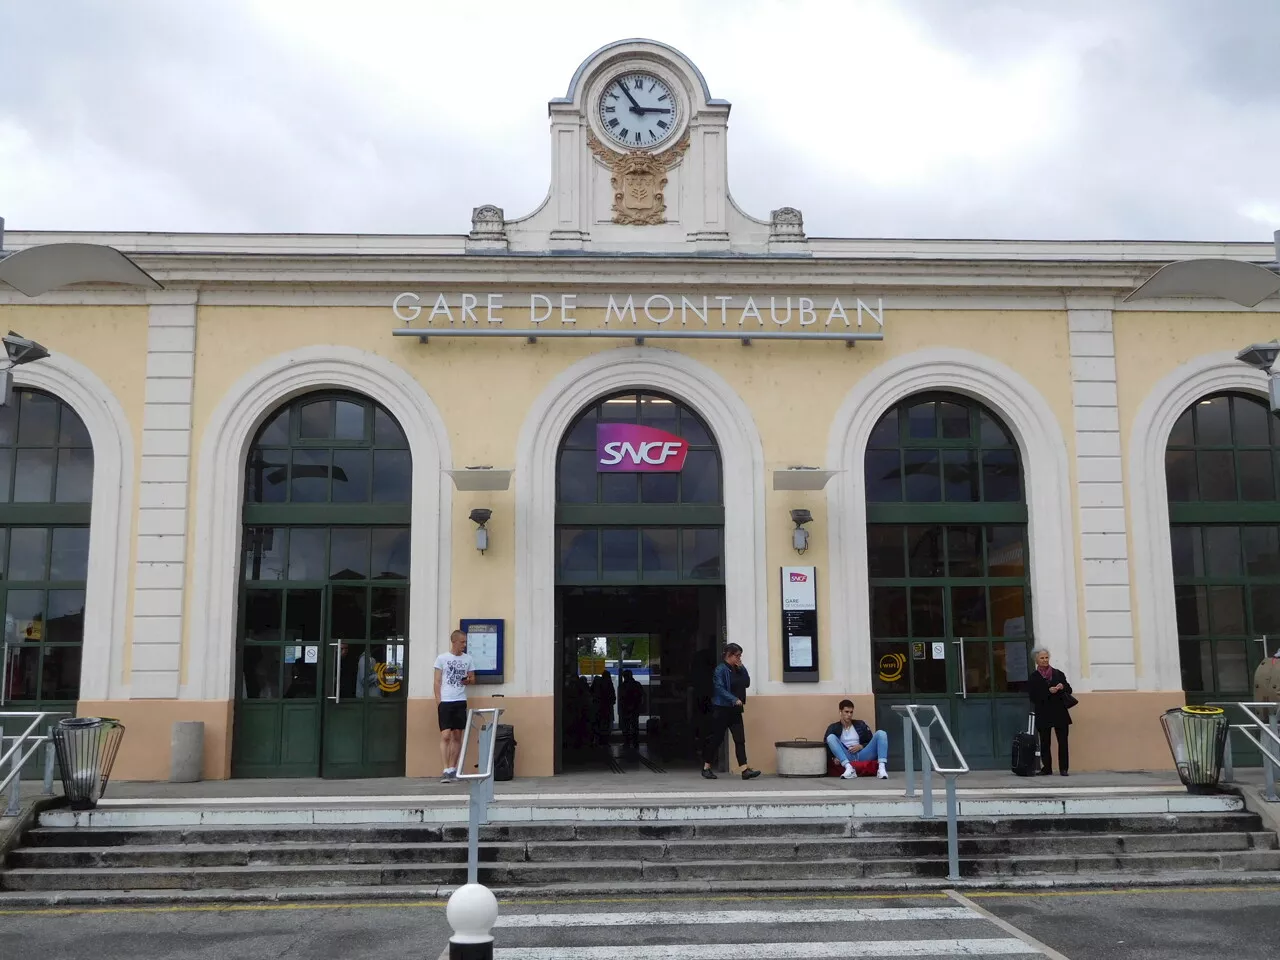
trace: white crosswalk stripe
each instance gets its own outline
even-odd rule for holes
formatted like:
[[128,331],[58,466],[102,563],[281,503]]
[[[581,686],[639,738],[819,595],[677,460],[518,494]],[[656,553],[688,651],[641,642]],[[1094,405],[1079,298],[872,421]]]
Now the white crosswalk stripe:
[[705,924],[732,925],[755,923],[844,923],[848,922],[975,919],[973,912],[964,907],[929,907],[923,908],[808,909],[768,911],[665,912],[557,914],[519,914],[499,917],[496,927],[596,927],[664,925],[668,926]]
[[879,958],[1006,957],[1043,958],[1052,952],[1019,938],[1020,930],[1001,927],[974,905],[818,908],[801,903],[790,909],[774,901],[769,909],[750,910],[682,909],[592,913],[568,908],[564,912],[522,913],[518,908],[501,914],[495,929],[495,960],[663,960],[823,960],[827,958]]
[[[1032,951],[1020,940],[1010,938],[990,939],[982,938],[868,942],[836,942],[749,944],[684,944],[625,948],[626,960],[784,960],[807,960],[827,958],[873,958],[983,956],[1039,956],[1038,952]],[[618,946],[602,947],[561,947],[498,949],[494,951],[495,960],[596,960],[617,956]]]

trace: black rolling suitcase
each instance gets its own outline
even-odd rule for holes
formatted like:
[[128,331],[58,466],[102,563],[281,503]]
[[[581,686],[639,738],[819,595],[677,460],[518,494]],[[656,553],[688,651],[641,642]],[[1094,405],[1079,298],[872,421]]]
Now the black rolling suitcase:
[[1035,715],[1031,714],[1028,723],[1028,728],[1026,732],[1015,734],[1012,745],[1012,757],[1011,770],[1016,775],[1026,777],[1037,776],[1039,768],[1039,739],[1034,731],[1035,725]]

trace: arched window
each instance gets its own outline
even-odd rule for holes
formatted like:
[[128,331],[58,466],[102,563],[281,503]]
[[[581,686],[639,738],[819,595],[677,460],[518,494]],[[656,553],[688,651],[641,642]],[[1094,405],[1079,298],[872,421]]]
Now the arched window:
[[1253,672],[1266,647],[1280,647],[1280,504],[1276,490],[1277,424],[1264,401],[1242,394],[1221,394],[1201,399],[1185,411],[1173,427],[1165,454],[1181,673],[1189,701],[1251,699]]
[[[581,412],[567,431],[559,455],[557,476],[558,582],[563,584],[622,583],[723,582],[722,527],[724,520],[720,453],[706,422],[680,401],[654,393],[633,391],[604,398]],[[614,472],[598,469],[597,428],[616,424],[653,428],[685,440],[689,445],[681,471]]]
[[1008,430],[995,414],[971,399],[951,394],[914,395],[886,413],[871,432],[865,462],[873,672],[879,724],[892,723],[894,702],[936,702],[948,718],[966,758],[972,763],[991,765],[1006,757],[1013,733],[1025,725],[1031,612],[1026,557],[1027,518],[1020,453]]
[[5,616],[2,701],[15,708],[72,709],[79,695],[94,451],[81,417],[55,396],[33,390],[16,390],[10,403],[0,408],[0,582],[0,600]]
[[405,434],[393,417],[377,403],[352,393],[326,393],[301,396],[271,416],[257,432],[246,462],[233,773],[238,776],[398,776],[403,774],[405,701],[407,695],[409,562],[412,463]]

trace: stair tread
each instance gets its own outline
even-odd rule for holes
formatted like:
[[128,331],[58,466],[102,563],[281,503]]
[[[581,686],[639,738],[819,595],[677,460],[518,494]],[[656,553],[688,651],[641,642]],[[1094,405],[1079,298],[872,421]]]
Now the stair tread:
[[[406,863],[384,864],[319,863],[315,864],[269,864],[190,866],[157,866],[14,868],[3,871],[5,875],[24,876],[39,874],[73,873],[78,875],[133,874],[280,872],[339,872],[355,870],[408,869],[456,869],[463,865],[455,863]],[[1109,854],[1046,854],[1038,858],[1042,862],[1056,862],[1123,859],[1142,861],[1174,858],[1233,856],[1277,853],[1264,850],[1176,851]],[[609,860],[482,862],[479,867],[541,871],[571,868],[614,868],[629,861]],[[720,858],[690,861],[683,865],[746,865],[775,864],[775,860],[761,859]],[[940,857],[889,857],[859,860],[863,863],[916,863],[945,861],[945,854]],[[792,865],[808,864],[830,867],[834,861],[799,859],[787,862]],[[961,862],[980,862],[1000,857],[960,857]]]
[[[578,847],[647,847],[656,844],[679,847],[706,845],[737,847],[767,844],[783,845],[819,843],[833,845],[887,845],[907,841],[919,843],[945,842],[945,837],[902,834],[873,834],[869,835],[810,837],[769,836],[756,838],[613,838],[558,840],[550,839],[480,840],[481,848],[508,849],[535,844],[542,846],[571,845]],[[90,853],[108,851],[171,852],[207,852],[220,850],[295,851],[311,848],[330,849],[374,850],[383,848],[436,850],[465,848],[466,841],[296,841],[217,843],[190,842],[113,845],[21,845],[12,852],[39,853]],[[1232,831],[1147,833],[1054,833],[1018,835],[960,835],[961,844],[997,841],[1068,841],[1073,839],[1122,840],[1137,838],[1148,841],[1194,837],[1212,837],[1222,839],[1255,839],[1273,836],[1265,831]]]

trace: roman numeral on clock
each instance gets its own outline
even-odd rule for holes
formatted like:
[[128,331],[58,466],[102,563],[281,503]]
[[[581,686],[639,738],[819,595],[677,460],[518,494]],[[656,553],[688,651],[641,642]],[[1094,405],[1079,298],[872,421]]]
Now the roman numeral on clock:
[[642,136],[641,132],[636,132],[634,138],[636,143],[642,142]]
[[619,132],[619,134],[624,140],[628,136],[629,132],[628,128],[623,127]]
[[612,105],[608,105],[603,108],[606,113],[616,113],[616,107]]
[[617,127],[620,121],[615,117],[608,120],[608,125],[611,129]]
[[657,120],[657,126],[665,130],[669,126],[667,122],[663,120]]
[[669,94],[664,94],[657,98],[659,103],[669,99]]
[[643,89],[643,78],[639,77],[635,77],[633,85],[634,89],[641,90]]

